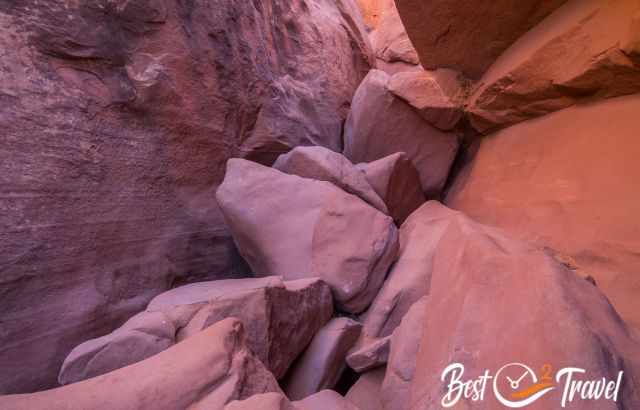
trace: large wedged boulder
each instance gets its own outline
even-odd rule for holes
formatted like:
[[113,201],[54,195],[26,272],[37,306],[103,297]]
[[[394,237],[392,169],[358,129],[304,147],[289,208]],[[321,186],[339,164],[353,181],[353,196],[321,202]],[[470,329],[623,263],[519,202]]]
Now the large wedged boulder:
[[368,182],[383,200],[397,225],[400,226],[410,214],[425,202],[425,197],[420,185],[419,175],[410,160],[404,152],[398,152],[372,162],[359,164],[357,165],[364,173]]
[[418,355],[428,297],[425,296],[413,304],[393,333],[391,339],[389,359],[383,379],[380,383],[380,395],[384,410],[408,410],[410,389],[416,367],[416,359]]
[[636,181],[640,181],[640,126],[638,119],[640,95],[608,99],[595,103],[578,105],[504,129],[482,140],[475,158],[467,164],[454,182],[445,202],[448,206],[462,211],[481,223],[499,227],[522,239],[534,241],[542,247],[550,247],[573,259],[575,265],[592,276],[626,322],[640,330],[640,256],[636,250],[640,248],[638,241],[640,200]]
[[459,141],[455,134],[441,131],[431,126],[409,105],[388,90],[389,75],[379,70],[371,70],[359,87],[354,97],[344,132],[344,155],[355,163],[374,161],[397,152],[405,152],[411,160],[419,173],[422,189],[428,197],[437,197],[444,186],[459,146]]
[[[429,293],[432,272],[433,268],[432,261],[437,244],[447,228],[448,222],[432,215],[434,202],[430,201],[424,204],[409,217],[400,228],[400,250],[398,258],[380,291],[369,308],[360,318],[363,324],[361,336],[350,355],[360,352],[372,352],[369,356],[376,360],[381,357],[380,352],[381,347],[385,347],[384,353],[388,355],[390,338],[395,329],[399,326],[404,316],[416,302]],[[372,360],[368,366],[360,365],[365,369],[374,365]]]
[[276,277],[205,282],[180,287],[155,297],[145,311],[135,316],[120,328],[105,336],[85,342],[75,348],[67,357],[60,371],[59,380],[61,384],[73,383],[108,372],[145,359],[194,336],[221,320],[230,317],[236,317],[244,323],[247,345],[276,378],[281,378],[295,359],[305,348],[319,329],[331,318],[333,312],[331,292],[325,283],[317,279],[308,279],[285,282]]
[[333,319],[320,329],[302,355],[298,358],[288,374],[283,384],[283,390],[290,400],[301,400],[322,390],[334,388],[346,367],[345,357],[350,348],[354,345],[358,338],[362,327],[360,323],[348,318],[343,317]]
[[280,391],[276,380],[246,346],[242,323],[238,319],[230,318],[219,322],[192,338],[146,360],[85,381],[38,393],[0,396],[0,408],[8,410],[131,410],[162,410],[193,409],[222,410],[226,404],[234,400],[241,400],[256,394]]
[[482,78],[479,87],[470,98],[468,109],[472,124],[478,131],[485,133],[552,112],[560,110],[581,101],[590,101],[640,92],[640,4],[635,0],[572,0],[555,12],[508,49]]
[[320,146],[298,147],[286,154],[280,155],[272,167],[285,173],[311,179],[330,182],[346,192],[357,196],[385,214],[389,213],[384,201],[378,195],[369,183],[366,177],[347,159],[343,155]]
[[[432,201],[429,205],[431,217],[448,222],[446,231],[434,245],[431,287],[426,307],[422,335],[412,383],[409,409],[414,410],[439,407],[443,404],[489,409],[504,409],[494,391],[522,406],[528,398],[536,401],[526,408],[539,409],[562,408],[563,393],[567,385],[567,375],[562,376],[561,368],[584,368],[585,374],[573,373],[573,380],[609,381],[616,385],[616,403],[610,397],[591,400],[581,398],[586,388],[581,389],[572,402],[567,402],[566,408],[586,410],[631,409],[640,407],[640,343],[632,338],[624,323],[598,288],[568,269],[545,250],[509,236],[504,231],[476,223],[462,214]],[[483,400],[462,399],[456,402],[456,393],[446,396],[452,377],[461,377],[463,381],[483,375],[486,371],[495,378],[489,382]],[[505,375],[513,380],[526,378],[525,383],[508,383]],[[451,372],[443,372],[451,365],[459,366]],[[533,385],[539,380],[544,384],[537,386]]]
[[460,71],[469,78],[479,79],[500,54],[520,37],[553,11],[563,4],[567,0],[496,0],[479,2],[475,0],[460,0],[456,1],[444,0],[396,0],[397,7],[407,32],[420,57],[423,66],[428,69],[447,68]]
[[317,181],[287,174],[246,160],[233,159],[228,162],[227,174],[216,195],[239,249],[257,276],[277,274],[289,279],[320,277],[331,286],[339,308],[357,314],[367,307],[376,295],[397,252],[397,230],[391,218],[378,211],[357,197],[346,193],[332,184],[324,181]]
[[270,163],[280,154],[296,146],[316,144],[341,150],[341,131],[353,93],[373,62],[359,13],[348,14],[356,7],[354,0],[272,0],[250,1],[222,0],[124,0],[56,1],[25,0],[0,2],[1,141],[0,178],[5,196],[0,214],[1,273],[0,393],[25,392],[53,387],[65,354],[83,340],[105,334],[145,307],[150,299],[173,286],[193,281],[237,277],[247,273],[211,194],[223,178],[226,159],[240,156]]
[[392,0],[389,5],[384,11],[381,17],[379,24],[370,35],[372,48],[376,58],[387,63],[402,63],[412,65],[419,65],[420,62],[416,51],[407,35],[396,7]]

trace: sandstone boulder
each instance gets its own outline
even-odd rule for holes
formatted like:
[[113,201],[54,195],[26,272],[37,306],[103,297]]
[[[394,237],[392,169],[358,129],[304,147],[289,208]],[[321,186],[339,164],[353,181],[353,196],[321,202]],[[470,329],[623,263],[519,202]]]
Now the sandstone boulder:
[[435,201],[431,201],[424,204],[405,221],[400,230],[400,250],[398,259],[389,274],[382,288],[367,311],[361,317],[363,328],[360,338],[350,355],[358,351],[375,352],[379,350],[379,346],[383,343],[388,346],[389,338],[400,323],[413,304],[429,293],[432,272],[433,268],[432,263],[436,246],[447,228],[448,222],[433,214]]
[[296,357],[303,351],[314,335],[331,317],[333,310],[330,288],[323,282],[314,278],[283,283],[278,277],[205,282],[177,288],[156,297],[149,305],[146,311],[137,315],[111,334],[85,342],[74,349],[66,359],[60,371],[59,380],[61,384],[72,383],[102,374],[145,359],[166,349],[174,344],[190,338],[225,318],[236,317],[243,321],[246,335],[246,344],[277,379],[282,377]]
[[410,214],[426,201],[421,188],[419,176],[415,168],[405,153],[399,152],[369,163],[358,164],[358,166],[364,173],[368,182],[380,197],[384,200],[389,212],[398,226],[400,226]]
[[283,389],[290,400],[300,400],[320,391],[333,388],[346,368],[345,358],[348,351],[354,344],[358,338],[362,326],[356,321],[346,318],[334,318],[325,325],[314,337],[311,343],[292,367],[284,383]]
[[358,408],[336,392],[332,390],[324,390],[299,401],[293,403],[301,410],[325,410],[329,409],[336,410],[363,410]]
[[371,42],[376,58],[388,63],[396,63],[398,62],[413,65],[419,65],[420,63],[417,53],[412,44],[405,30],[393,0],[381,16],[380,23],[371,34]]
[[431,126],[415,112],[415,110],[388,90],[389,75],[379,70],[371,70],[356,92],[345,127],[344,136],[344,155],[355,163],[374,161],[397,152],[405,152],[411,160],[419,173],[422,188],[427,197],[437,197],[445,183],[459,146],[458,139],[455,134],[443,132]]
[[636,181],[640,181],[640,148],[638,114],[640,110],[640,96],[628,96],[609,99],[592,104],[580,104],[540,118],[515,125],[483,139],[475,157],[460,173],[446,199],[447,206],[460,210],[481,223],[499,227],[522,239],[534,241],[541,247],[550,247],[573,259],[573,264],[592,276],[626,322],[640,330],[640,256],[634,250],[639,248],[638,235],[640,224],[637,214],[640,204]]
[[2,249],[0,360],[0,393],[24,392],[53,387],[65,354],[81,341],[107,333],[146,306],[150,299],[173,286],[195,281],[237,277],[247,273],[211,194],[223,178],[226,159],[240,156],[270,163],[280,154],[297,145],[316,144],[341,149],[341,131],[353,93],[373,62],[359,14],[348,15],[353,0],[263,0],[258,2],[227,0],[53,1],[25,0],[0,2],[0,46],[2,151],[0,155],[0,182],[5,193],[0,218]]
[[347,355],[346,360],[349,367],[359,373],[363,373],[386,364],[388,359],[390,346],[390,336],[374,338],[363,336],[359,341],[358,345],[353,348]]
[[[617,394],[617,402],[605,399],[595,400],[575,399],[568,408],[601,410],[639,407],[638,383],[640,370],[640,344],[631,337],[624,323],[598,288],[567,269],[544,250],[512,238],[499,229],[478,224],[462,214],[432,201],[429,205],[431,217],[448,221],[446,232],[434,246],[431,288],[426,307],[423,332],[411,388],[410,410],[440,407],[451,376],[443,377],[444,368],[456,363],[464,366],[463,378],[480,376],[488,369],[493,376],[504,366],[515,362],[524,364],[543,380],[547,372],[553,390],[547,391],[530,407],[536,409],[560,408],[567,375],[558,379],[557,372],[565,367],[577,367],[586,371],[573,379],[618,381],[620,371],[625,372]],[[505,409],[493,393],[487,392],[482,403],[477,402],[471,406],[486,409]],[[495,382],[503,395],[514,390],[503,376]],[[505,370],[506,376],[521,377],[522,367]],[[523,400],[510,394],[509,400]],[[522,386],[515,393],[524,391]]]
[[231,318],[219,322],[190,339],[139,363],[85,381],[38,393],[0,396],[0,408],[10,410],[84,410],[88,409],[99,410],[157,410],[196,409],[221,410],[229,401],[245,399],[255,394],[280,391],[276,380],[246,346],[242,324],[239,320]]
[[396,4],[407,32],[417,51],[424,67],[429,69],[448,68],[460,71],[469,78],[477,79],[482,75],[503,51],[550,13],[567,1],[565,0],[523,0],[515,2],[511,0],[495,0],[483,2],[472,0],[451,1],[447,0],[396,0]]
[[324,181],[317,181],[287,174],[246,160],[233,159],[228,162],[227,173],[224,182],[217,191],[217,198],[240,251],[257,276],[277,274],[287,279],[310,277],[320,277],[331,286],[336,302],[341,309],[355,313],[363,311],[374,298],[397,252],[397,231],[391,218],[376,210],[357,197],[346,193],[332,184]]
[[320,146],[312,147],[298,147],[286,154],[280,155],[272,167],[285,173],[311,179],[330,182],[346,192],[359,197],[383,213],[389,214],[386,205],[369,183],[364,175],[347,159],[343,155]]
[[454,70],[440,69],[433,71],[408,71],[395,74],[389,79],[388,89],[395,95],[403,100],[416,109],[420,116],[432,125],[444,131],[454,130],[463,117],[463,107],[466,97],[466,86],[465,81]]
[[382,383],[385,376],[385,368],[380,368],[363,374],[362,374],[355,384],[351,387],[345,397],[350,402],[360,409],[373,410],[384,410],[383,406],[381,390]]
[[380,383],[380,395],[385,410],[408,410],[411,383],[415,372],[416,364],[425,315],[428,296],[426,296],[415,302],[403,318],[400,324],[392,334],[389,358],[384,379]]
[[564,108],[583,100],[590,101],[640,92],[640,4],[634,0],[572,0],[559,9],[510,47],[483,77],[480,86],[470,99],[468,108],[473,126],[484,133]]

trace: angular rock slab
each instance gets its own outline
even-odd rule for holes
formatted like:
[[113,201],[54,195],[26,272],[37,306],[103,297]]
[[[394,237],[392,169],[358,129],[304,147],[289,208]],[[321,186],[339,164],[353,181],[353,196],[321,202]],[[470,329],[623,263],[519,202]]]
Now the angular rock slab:
[[509,48],[483,77],[480,86],[470,98],[468,109],[472,124],[478,131],[485,133],[565,108],[581,101],[592,101],[640,92],[640,4],[634,0],[572,0],[551,15]]
[[[463,364],[467,376],[482,375],[487,369],[494,374],[505,365],[516,362],[525,364],[541,375],[545,364],[552,364],[552,381],[560,368],[579,367],[587,372],[579,379],[617,381],[620,370],[624,372],[616,403],[611,400],[576,400],[569,406],[585,410],[630,409],[640,406],[639,380],[640,370],[640,343],[632,338],[624,323],[598,288],[569,270],[543,249],[510,237],[499,229],[478,224],[462,214],[451,210],[437,203],[430,203],[431,215],[449,222],[445,233],[435,245],[431,289],[426,306],[423,332],[411,388],[410,410],[440,407],[449,379],[441,378],[444,369],[453,363]],[[530,407],[537,409],[560,408],[566,375],[555,389],[544,395]],[[487,395],[481,406],[485,409],[504,409],[493,395]]]
[[272,167],[285,173],[311,179],[330,182],[346,192],[359,197],[383,213],[388,214],[387,206],[368,182],[365,176],[347,159],[343,155],[320,146],[312,147],[298,147],[286,154],[280,155]]
[[430,124],[444,131],[454,130],[463,118],[463,105],[467,96],[467,85],[465,80],[454,70],[440,69],[433,71],[412,71],[402,72],[392,75],[388,84],[388,90],[409,104]]
[[399,152],[369,163],[358,164],[359,169],[364,173],[368,182],[384,201],[396,224],[400,226],[410,214],[425,202],[425,197],[420,185],[419,176],[415,168],[405,153]]
[[277,378],[281,378],[294,360],[304,349],[316,333],[331,317],[333,312],[331,291],[325,283],[317,279],[311,279],[283,282],[277,277],[268,277],[196,283],[175,289],[158,296],[149,304],[147,310],[137,315],[120,328],[105,336],[88,341],[76,347],[67,357],[60,371],[59,380],[61,384],[73,383],[111,371],[143,360],[168,348],[174,344],[188,339],[225,318],[236,317],[245,324],[246,344]]
[[455,134],[441,131],[428,124],[415,110],[388,90],[389,75],[379,70],[371,70],[359,87],[354,97],[349,115],[345,126],[344,139],[344,155],[355,163],[374,161],[397,152],[405,152],[418,171],[423,191],[430,198],[437,197],[444,186],[450,169],[459,147],[459,141]]
[[301,410],[329,410],[327,409],[336,410],[363,410],[365,409],[360,409],[333,390],[324,390],[306,398],[303,400],[292,403]]
[[397,252],[397,231],[391,218],[378,211],[357,197],[346,193],[332,184],[324,181],[317,181],[287,174],[246,160],[232,159],[228,163],[226,176],[216,195],[239,250],[258,276],[277,274],[289,279],[320,277],[332,287],[335,301],[341,309],[354,313],[364,310],[374,298]]
[[105,334],[145,307],[149,300],[175,283],[237,277],[246,273],[211,193],[222,180],[227,158],[241,156],[271,164],[278,155],[300,144],[315,144],[342,149],[342,127],[355,89],[374,63],[359,13],[349,13],[355,6],[354,0],[275,0],[247,1],[225,0],[58,1],[22,0],[0,4],[0,38],[2,83],[0,125],[3,130],[0,172],[3,189],[11,195],[0,212],[1,231],[3,277],[0,286],[4,310],[0,344],[0,394],[34,391],[53,387],[65,354],[84,340]]
[[355,384],[351,387],[345,397],[349,401],[357,407],[361,409],[374,410],[384,410],[381,391],[383,380],[385,376],[385,368],[380,368],[362,374]]
[[390,352],[385,374],[381,383],[381,395],[384,410],[408,410],[410,389],[415,371],[417,358],[421,340],[428,295],[413,304],[391,336]]
[[303,354],[297,360],[289,372],[283,385],[284,393],[292,400],[301,400],[324,389],[334,388],[346,366],[345,358],[347,353],[357,340],[362,327],[358,322],[347,318],[334,318],[325,325],[314,337],[312,341]]
[[351,369],[359,373],[363,373],[386,364],[388,359],[390,347],[390,340],[391,336],[376,338],[370,338],[363,336],[358,342],[357,346],[350,350],[346,358],[347,363]]
[[410,40],[405,30],[395,5],[392,0],[388,7],[384,12],[381,18],[380,23],[370,35],[372,47],[377,58],[388,63],[395,63],[399,62],[414,65],[419,65],[420,63],[417,53]]
[[0,408],[15,410],[48,410],[52,409],[69,410],[126,410],[133,409],[144,410],[207,409],[211,410],[222,409],[228,402],[245,399],[255,394],[280,391],[276,380],[246,346],[242,324],[238,319],[230,318],[218,323],[190,339],[143,361],[85,381],[38,393],[0,396]]
[[377,352],[382,343],[387,343],[384,339],[391,336],[413,304],[429,293],[431,278],[433,270],[432,262],[437,245],[445,232],[449,221],[438,217],[433,210],[442,205],[434,201],[430,201],[424,204],[407,219],[400,229],[400,249],[399,256],[383,286],[370,307],[360,318],[363,324],[363,329],[360,338],[352,352]]
[[479,79],[502,52],[545,17],[563,4],[567,0],[523,0],[515,2],[511,0],[495,0],[483,2],[472,0],[460,0],[456,1],[444,0],[396,0],[396,4],[407,32],[419,55],[423,66],[428,69],[447,68],[461,71],[468,78]]

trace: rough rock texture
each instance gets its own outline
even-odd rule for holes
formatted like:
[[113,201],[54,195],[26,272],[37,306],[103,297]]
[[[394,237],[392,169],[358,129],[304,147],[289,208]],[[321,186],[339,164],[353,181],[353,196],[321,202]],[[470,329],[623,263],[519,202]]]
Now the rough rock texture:
[[428,69],[447,68],[458,70],[468,77],[478,79],[499,55],[521,36],[554,10],[563,4],[567,0],[496,0],[479,2],[475,0],[460,0],[456,1],[444,0],[396,0],[396,4],[407,32],[417,51],[423,66]]
[[[620,387],[617,404],[610,400],[576,400],[570,408],[589,410],[632,409],[639,407],[640,344],[631,338],[623,322],[598,288],[569,270],[539,247],[514,239],[498,229],[478,224],[462,214],[451,210],[433,201],[429,205],[432,218],[448,221],[447,230],[435,245],[431,291],[426,306],[424,325],[411,391],[410,410],[439,407],[449,379],[441,380],[442,370],[454,362],[464,364],[466,377],[480,376],[488,368],[494,375],[502,366],[515,361],[529,365],[538,375],[544,364],[552,364],[552,374],[566,366],[586,369],[585,380],[599,380],[603,377],[616,381],[619,371],[624,371],[624,381]],[[564,387],[562,382],[559,388],[547,393],[529,407],[535,409],[559,408]],[[487,394],[481,404],[467,408],[504,409],[493,394]]]
[[357,407],[344,398],[344,397],[332,390],[324,390],[299,401],[293,403],[301,410],[329,410],[327,409],[336,410],[364,410]]
[[308,279],[285,282],[276,277],[195,283],[171,290],[154,298],[145,311],[137,315],[120,328],[108,335],[85,342],[74,349],[65,360],[59,375],[60,384],[72,383],[102,374],[142,360],[199,333],[219,321],[229,317],[236,317],[244,323],[247,345],[277,378],[281,378],[294,360],[305,348],[318,330],[330,319],[333,312],[331,293],[327,285],[318,279]]
[[399,152],[369,163],[364,163],[356,165],[364,172],[368,182],[385,203],[396,224],[400,226],[409,215],[416,209],[426,201],[420,185],[419,175],[410,160],[404,152]]
[[435,202],[431,201],[424,204],[407,219],[400,229],[400,250],[398,259],[390,272],[386,281],[370,307],[361,317],[363,328],[360,339],[353,350],[375,351],[383,339],[390,337],[412,305],[429,293],[430,284],[433,266],[432,262],[436,245],[445,231],[448,222],[434,218],[431,214]]
[[371,70],[358,89],[352,102],[352,107],[345,125],[344,140],[345,145],[344,150],[345,156],[356,163],[373,161],[398,152],[406,152],[418,171],[423,190],[428,197],[438,196],[446,181],[450,168],[458,150],[459,142],[455,134],[443,132],[431,126],[416,113],[413,108],[390,92],[387,88],[390,76],[379,70]]
[[383,17],[394,4],[394,0],[357,0],[358,6],[359,6],[364,20],[366,24],[369,29],[375,29],[378,25]]
[[391,218],[381,213],[357,197],[346,193],[331,183],[303,178],[285,173],[243,159],[233,159],[228,162],[227,172],[224,182],[217,191],[217,198],[240,251],[258,276],[277,274],[287,279],[310,277],[320,277],[331,286],[338,306],[347,311],[357,313],[365,309],[376,295],[397,252],[397,230]]
[[373,51],[377,59],[389,63],[395,63],[399,62],[411,65],[419,65],[420,63],[417,53],[412,44],[405,30],[395,5],[392,1],[382,15],[379,25],[375,29],[370,36]]
[[280,155],[272,167],[289,174],[311,179],[330,182],[345,191],[359,197],[382,212],[388,214],[387,208],[384,202],[368,182],[366,177],[347,159],[341,154],[319,146],[312,147],[298,147],[286,154]]
[[575,106],[547,116],[513,126],[483,140],[475,158],[458,177],[447,198],[447,204],[466,213],[479,222],[504,228],[512,234],[554,249],[574,259],[578,266],[595,278],[599,288],[605,293],[626,322],[640,329],[640,253],[640,221],[638,217],[640,202],[637,183],[640,179],[640,148],[638,114],[640,110],[640,95],[610,99],[594,104]]
[[482,133],[565,108],[582,100],[602,99],[640,92],[640,4],[635,0],[572,0],[562,7],[525,35],[501,56],[481,80],[481,85],[470,100],[468,109],[474,127]]
[[454,130],[463,117],[463,107],[466,97],[466,81],[453,70],[441,69],[433,71],[411,71],[394,74],[389,81],[387,89],[416,109],[420,116],[432,125],[442,130],[447,131]]
[[253,355],[245,344],[242,323],[236,319],[231,318],[220,322],[194,337],[144,361],[92,379],[47,391],[29,394],[0,396],[0,408],[9,410],[131,410],[174,410],[178,409],[209,410],[222,409],[226,403],[266,392],[280,392],[276,380]]
[[428,297],[426,295],[413,305],[403,318],[400,324],[393,333],[391,339],[391,349],[384,379],[381,383],[380,395],[385,410],[408,410],[409,396],[411,384],[415,371],[418,352],[422,335],[422,326],[425,316]]
[[174,285],[197,279],[238,275],[238,258],[212,198],[215,185],[222,180],[226,158],[238,156],[269,162],[294,145],[315,143],[341,150],[341,130],[353,92],[373,61],[366,47],[366,34],[358,31],[359,15],[349,15],[351,0],[265,0],[260,2],[223,0],[57,1],[22,0],[0,2],[0,107],[0,142],[1,228],[0,295],[2,302],[0,344],[0,393],[32,391],[53,386],[64,355],[81,340],[108,332],[145,306],[152,297]]
[[357,346],[354,347],[348,354],[346,359],[349,367],[359,373],[365,372],[383,365],[387,363],[390,346],[390,336],[375,338],[370,338],[363,335]]
[[384,410],[382,402],[381,387],[385,374],[385,368],[381,368],[362,374],[358,380],[349,390],[345,397],[348,401],[352,403],[362,410]]
[[359,337],[362,326],[356,321],[344,318],[335,318],[330,321],[316,334],[308,347],[292,367],[283,385],[283,389],[289,399],[294,400],[300,400],[320,391],[333,388],[339,379],[346,366],[345,358],[348,351],[354,344]]

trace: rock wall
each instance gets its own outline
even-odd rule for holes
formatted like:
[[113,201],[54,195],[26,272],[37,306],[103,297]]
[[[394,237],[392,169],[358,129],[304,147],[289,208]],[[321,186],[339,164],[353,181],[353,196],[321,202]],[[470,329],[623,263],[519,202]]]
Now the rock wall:
[[212,195],[224,174],[224,165],[229,157],[242,157],[269,164],[280,154],[297,145],[321,145],[340,151],[342,127],[353,93],[372,62],[363,23],[350,0],[271,0],[267,1],[195,0],[112,0],[43,2],[28,0],[0,2],[0,128],[0,184],[3,188],[0,203],[0,393],[26,392],[53,386],[64,356],[80,341],[106,333],[144,306],[153,296],[175,285],[197,279],[236,276],[246,271],[233,246]]

